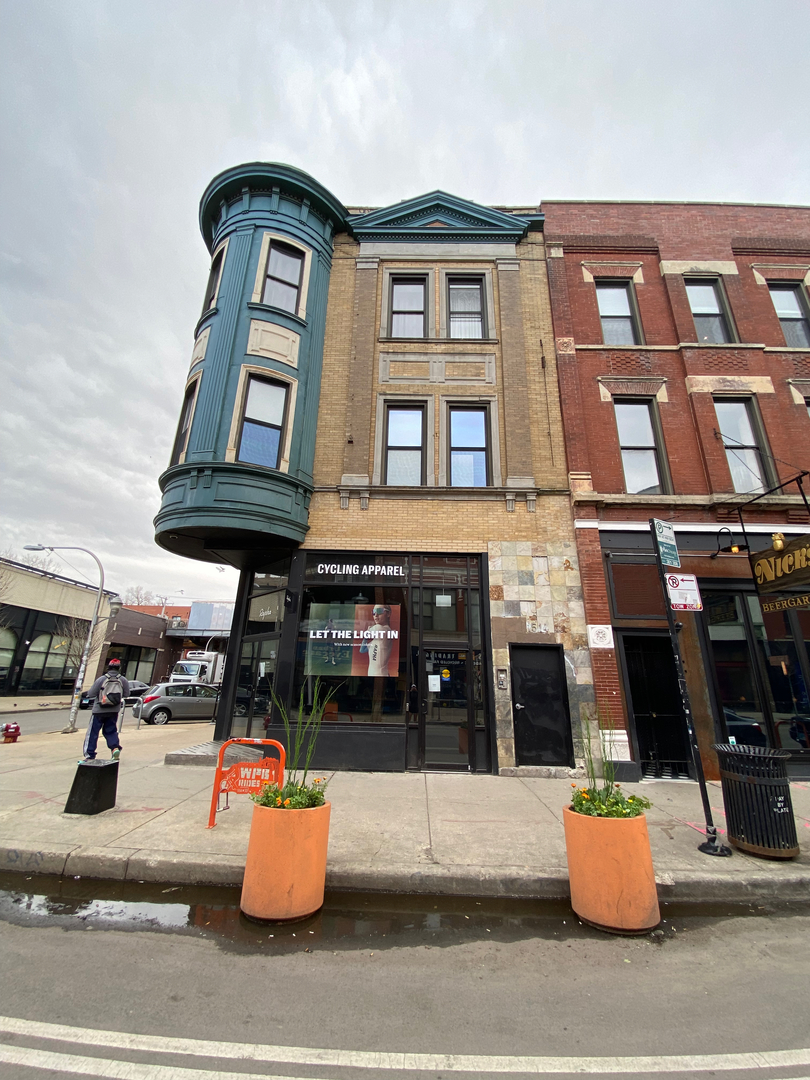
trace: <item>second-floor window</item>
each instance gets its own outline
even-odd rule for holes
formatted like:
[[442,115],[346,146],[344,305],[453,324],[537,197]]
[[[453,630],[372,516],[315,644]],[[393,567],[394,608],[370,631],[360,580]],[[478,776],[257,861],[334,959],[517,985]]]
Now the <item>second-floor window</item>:
[[250,375],[246,397],[237,460],[274,469],[278,467],[288,388],[285,384]]
[[629,282],[596,282],[596,292],[604,344],[609,345],[631,345],[638,344],[640,340],[633,307]]
[[459,339],[479,339],[484,337],[483,281],[478,280],[449,278],[448,283],[449,337]]
[[198,385],[200,379],[195,379],[186,389],[180,420],[170,462],[170,467],[178,464],[182,456],[186,451]]
[[488,435],[488,410],[484,408],[461,406],[451,406],[449,412],[449,428],[450,486],[459,487],[479,487],[488,486],[490,473]]
[[389,405],[387,409],[387,422],[385,456],[385,483],[391,485],[419,486],[425,483],[424,418],[424,406]]
[[752,412],[753,404],[750,400],[714,400],[718,425],[724,446],[735,492],[743,493],[764,491],[766,478],[761,446],[757,437],[755,419]]
[[655,426],[655,418],[652,412],[654,404],[650,401],[624,401],[616,400],[614,404],[620,445],[626,493],[658,494],[663,492],[661,457]]
[[698,342],[715,344],[726,343],[732,340],[728,316],[725,310],[718,281],[695,279],[685,281],[686,290],[689,301]]
[[265,282],[262,297],[262,302],[295,314],[298,310],[304,259],[303,253],[293,248],[273,240],[270,245],[267,262]]
[[426,334],[426,284],[425,279],[413,278],[393,278],[391,285],[391,322],[390,333],[392,337],[411,338],[424,338]]
[[769,291],[784,335],[786,346],[796,348],[810,348],[810,329],[806,301],[802,288],[798,285],[770,284]]

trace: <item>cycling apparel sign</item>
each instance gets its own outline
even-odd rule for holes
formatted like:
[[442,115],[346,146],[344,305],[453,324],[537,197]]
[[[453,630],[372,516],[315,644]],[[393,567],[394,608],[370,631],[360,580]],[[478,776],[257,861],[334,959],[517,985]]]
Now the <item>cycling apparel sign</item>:
[[400,604],[311,604],[308,618],[301,624],[306,636],[306,674],[383,677],[399,675],[400,639]]

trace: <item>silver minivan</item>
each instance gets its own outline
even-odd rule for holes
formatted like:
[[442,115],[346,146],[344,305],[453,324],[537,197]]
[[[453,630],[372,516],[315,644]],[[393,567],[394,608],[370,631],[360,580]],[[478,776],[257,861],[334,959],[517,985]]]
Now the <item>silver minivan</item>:
[[151,687],[133,707],[133,716],[149,724],[163,725],[172,720],[213,720],[219,693],[218,687],[200,683],[180,684],[162,683]]

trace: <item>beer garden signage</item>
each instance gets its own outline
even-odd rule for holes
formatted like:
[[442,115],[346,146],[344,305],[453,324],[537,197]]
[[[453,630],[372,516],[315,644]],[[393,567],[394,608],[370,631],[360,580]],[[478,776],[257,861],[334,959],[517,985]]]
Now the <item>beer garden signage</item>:
[[[772,593],[810,584],[810,534],[806,534],[784,544],[781,550],[777,550],[773,547],[750,555],[750,561],[758,594]],[[805,606],[799,604],[787,606]]]

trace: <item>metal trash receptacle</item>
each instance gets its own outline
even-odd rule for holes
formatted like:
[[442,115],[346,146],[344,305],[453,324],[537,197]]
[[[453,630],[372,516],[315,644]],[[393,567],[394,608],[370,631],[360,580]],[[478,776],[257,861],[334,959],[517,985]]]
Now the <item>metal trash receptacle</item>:
[[791,756],[789,751],[743,745],[715,744],[713,748],[718,754],[729,841],[736,848],[747,853],[772,858],[790,858],[800,854],[786,765]]

